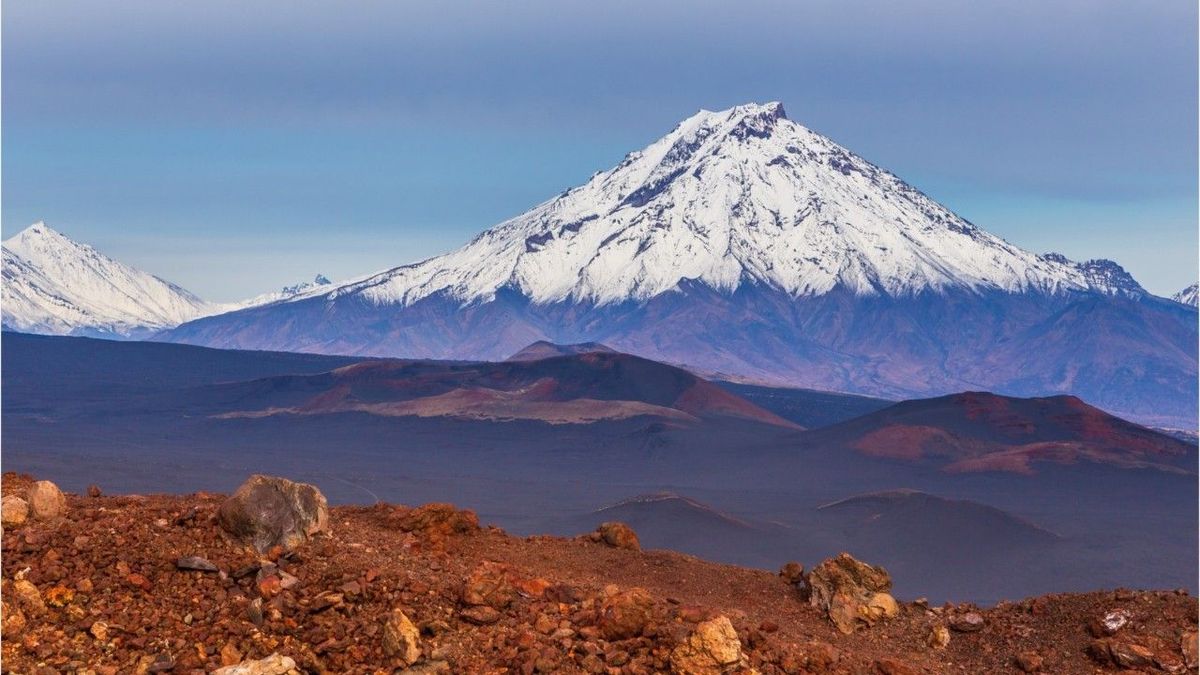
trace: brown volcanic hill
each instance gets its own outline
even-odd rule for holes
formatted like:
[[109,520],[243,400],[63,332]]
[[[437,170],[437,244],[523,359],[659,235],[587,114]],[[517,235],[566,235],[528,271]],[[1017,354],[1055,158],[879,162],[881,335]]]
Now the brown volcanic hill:
[[1151,467],[1169,471],[1192,471],[1196,448],[1179,440],[1106,413],[1073,396],[1018,398],[983,392],[966,392],[935,398],[906,401],[808,434],[806,443],[818,446],[856,450],[870,456],[934,464],[949,472],[1002,471],[1032,474],[1035,462],[1046,461],[1068,464],[1087,461],[1129,468]]
[[[392,673],[399,657],[386,653],[390,619],[400,609],[419,630],[409,673],[471,672],[649,673],[668,670],[673,650],[697,630],[697,622],[719,615],[729,618],[745,656],[744,666],[729,673],[1013,673],[1019,658],[1043,660],[1042,673],[1117,672],[1113,659],[1140,659],[1147,667],[1182,673],[1187,653],[1195,654],[1196,601],[1181,593],[1117,591],[1045,596],[986,609],[901,603],[898,616],[845,636],[774,573],[716,564],[666,551],[641,552],[609,548],[586,540],[545,537],[515,538],[493,528],[463,527],[471,518],[442,508],[411,509],[384,504],[332,508],[332,530],[286,555],[269,555],[289,583],[258,583],[255,573],[265,561],[221,535],[213,520],[223,497],[200,493],[189,496],[68,497],[65,517],[5,527],[3,535],[3,660],[5,672],[153,672],[198,673],[276,653],[293,659],[302,673]],[[494,611],[469,611],[463,591],[469,575],[480,569],[496,572],[502,601]],[[953,632],[945,649],[928,646],[931,630],[973,610],[984,620],[978,632]],[[1088,625],[1115,611],[1128,612],[1129,623],[1102,641],[1089,636]],[[179,569],[178,559],[200,555],[218,569],[212,572]],[[5,475],[6,496],[20,485]],[[611,598],[635,600],[635,612]],[[921,590],[898,588],[901,598]],[[645,594],[621,595],[637,587]]]
[[586,342],[570,344],[559,344],[543,340],[539,340],[530,344],[508,357],[506,361],[531,361],[554,357],[596,352],[603,353],[617,353],[617,351],[599,342]]
[[223,417],[259,417],[283,414],[311,415],[350,412],[390,416],[448,417],[497,420],[526,419],[557,423],[582,423],[649,415],[680,423],[694,422],[700,419],[730,418],[795,429],[800,427],[682,369],[627,354],[590,352],[537,360],[476,363],[384,360],[364,362],[316,375],[276,377],[212,387],[206,395],[231,407]]

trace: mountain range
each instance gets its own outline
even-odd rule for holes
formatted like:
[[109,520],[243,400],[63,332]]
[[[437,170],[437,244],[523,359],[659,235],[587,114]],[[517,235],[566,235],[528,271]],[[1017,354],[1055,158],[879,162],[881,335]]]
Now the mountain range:
[[[887,171],[786,117],[782,104],[769,103],[694,114],[662,138],[586,182],[482,233],[457,251],[344,283],[322,285],[220,311],[198,311],[170,322],[154,319],[155,339],[219,347],[416,358],[501,360],[540,340],[556,344],[601,342],[612,348],[725,378],[906,399],[978,388],[1022,397],[1072,393],[1113,412],[1150,423],[1190,425],[1196,420],[1197,314],[1184,295],[1172,300],[1151,295],[1118,264],[1107,260],[1076,262],[1056,253],[1037,254],[1018,248],[950,211]],[[5,325],[28,331],[29,322],[8,321]]]
[[313,281],[289,286],[236,303],[210,303],[175,284],[111,258],[88,245],[77,242],[39,221],[3,242],[3,325],[5,329],[31,333],[82,335],[123,339],[148,337],[156,332],[196,318],[273,303],[332,283],[319,273]]

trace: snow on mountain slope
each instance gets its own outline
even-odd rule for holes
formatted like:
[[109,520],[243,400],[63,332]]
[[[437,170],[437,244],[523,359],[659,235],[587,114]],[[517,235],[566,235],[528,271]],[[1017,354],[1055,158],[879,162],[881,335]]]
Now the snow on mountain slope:
[[260,306],[306,294],[332,286],[332,282],[322,274],[318,273],[313,280],[283,287],[280,290],[261,294],[244,301],[228,305],[226,311],[233,311],[237,309]]
[[1172,296],[1172,299],[1179,303],[1196,307],[1198,306],[1198,289],[1200,289],[1200,284],[1193,283],[1193,284],[1184,289]]
[[278,302],[332,285],[329,279],[318,273],[312,281],[292,285],[239,302],[227,303],[207,302],[176,285],[115,260],[38,222],[3,242],[3,324],[5,328],[26,332],[53,334],[79,334],[118,337],[139,337],[198,318]]
[[91,247],[74,241],[39,222],[3,242],[3,326],[20,331],[56,334],[81,333],[126,336],[172,326],[213,312],[219,307],[209,304],[182,288],[105,256]]
[[822,136],[786,118],[781,104],[745,105],[719,112],[700,111],[641,152],[630,153],[616,168],[594,175],[589,181],[487,231],[457,251],[389,271],[336,289],[329,297],[357,294],[375,303],[408,305],[443,290],[465,304],[491,300],[500,288],[514,288],[537,304],[568,300],[601,305],[629,300],[640,301],[677,289],[683,280],[696,280],[719,291],[730,291],[749,281],[798,297],[820,295],[841,287],[859,295],[905,296],[946,289],[1026,291],[1108,290],[1105,275],[1093,275],[1061,256],[1039,256],[1014,246],[964,220],[897,178]]
[[443,359],[503,359],[536,340],[562,344],[598,341],[622,352],[750,380],[895,398],[984,389],[1025,397],[1072,393],[1107,409],[1155,424],[1189,425],[1196,418],[1196,310],[1147,293],[1115,262],[1100,260],[1077,263],[1057,254],[1037,255],[1014,246],[957,216],[892,175],[787,118],[777,103],[695,114],[660,140],[585,183],[483,233],[455,252],[270,304],[196,320],[162,333],[157,339],[217,347]]

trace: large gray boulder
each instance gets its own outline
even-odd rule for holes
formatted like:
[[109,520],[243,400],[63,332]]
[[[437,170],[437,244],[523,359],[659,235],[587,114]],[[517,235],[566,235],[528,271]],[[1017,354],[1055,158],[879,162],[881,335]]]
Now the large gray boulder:
[[260,475],[253,475],[239,487],[237,491],[220,506],[218,517],[221,527],[236,539],[252,546],[261,553],[277,546],[290,549],[305,542],[314,535],[329,530],[329,514],[326,498],[315,486],[291,481],[283,478]]

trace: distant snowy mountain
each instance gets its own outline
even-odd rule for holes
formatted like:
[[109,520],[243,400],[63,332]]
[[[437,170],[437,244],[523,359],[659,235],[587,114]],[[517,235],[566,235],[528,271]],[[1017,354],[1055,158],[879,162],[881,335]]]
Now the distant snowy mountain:
[[890,396],[932,395],[973,387],[1024,395],[1072,392],[1115,411],[1157,415],[1167,408],[1195,417],[1195,316],[1177,304],[1148,295],[1119,265],[1106,261],[1076,263],[1056,254],[1038,255],[1019,248],[961,218],[890,173],[787,118],[781,105],[773,103],[699,112],[651,145],[585,183],[483,233],[457,251],[270,305],[190,322],[164,334],[165,339],[217,346],[422,357],[502,359],[535,340],[565,343],[600,341],[618,350],[733,375],[811,387]]
[[330,285],[329,279],[319,274],[311,281],[290,286],[240,302],[230,303],[207,302],[174,284],[115,260],[38,222],[3,242],[3,325],[5,329],[34,333],[82,335],[121,338],[142,338],[192,319],[282,301]]
[[295,285],[285,286],[278,291],[270,292],[255,296],[246,301],[230,304],[227,311],[264,305],[289,299],[332,285],[331,281],[323,275],[318,273],[312,281],[304,282]]
[[793,297],[822,295],[842,288],[858,295],[908,296],[947,289],[1060,292],[1093,289],[1110,292],[1109,280],[1059,256],[1036,256],[975,227],[900,180],[826,138],[786,118],[780,103],[695,114],[645,150],[629,154],[618,166],[486,232],[458,251],[383,273],[335,291],[337,297],[355,294],[373,303],[407,306],[438,293],[465,303],[491,301],[502,289],[511,289],[539,304],[567,301],[601,305],[644,300],[679,289],[682,283],[696,283],[727,293],[749,284],[776,290]]
[[7,329],[48,334],[73,334],[130,337],[169,327],[216,311],[218,307],[204,301],[176,285],[107,257],[91,247],[74,241],[39,222],[3,242],[3,326]]
[[1196,308],[1198,304],[1198,288],[1200,288],[1200,284],[1194,283],[1172,296],[1172,299],[1182,304],[1189,305]]

